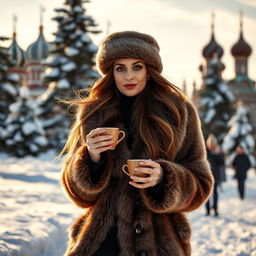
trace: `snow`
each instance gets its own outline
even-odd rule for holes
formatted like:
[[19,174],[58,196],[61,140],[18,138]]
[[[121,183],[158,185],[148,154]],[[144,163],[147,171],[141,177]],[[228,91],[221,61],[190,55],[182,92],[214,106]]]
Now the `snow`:
[[62,78],[64,79],[59,80],[57,83],[57,87],[60,89],[69,89],[70,88],[70,84],[68,80],[69,79]]
[[192,227],[193,233],[192,240],[193,256],[215,255],[224,256],[231,256],[238,255],[243,256],[256,255],[256,231],[255,227],[256,223],[256,210],[254,205],[256,197],[256,187],[255,170],[251,169],[249,172],[249,178],[246,183],[246,199],[243,201],[238,198],[238,193],[236,187],[237,186],[236,181],[232,177],[234,172],[230,170],[228,172],[228,181],[222,185],[224,191],[219,191],[219,199],[220,197],[219,210],[220,216],[218,217],[203,216],[205,212],[204,206],[198,210],[190,214],[190,219],[192,222]]
[[86,48],[87,51],[91,53],[96,53],[98,49],[99,48],[95,45],[91,43],[92,44],[89,44]]
[[76,25],[75,23],[71,23],[69,24],[64,26],[64,30],[69,31],[75,29]]
[[81,40],[86,43],[90,43],[91,41],[90,37],[86,34],[85,33],[81,36]]
[[[59,183],[60,175],[60,166],[59,161],[54,161],[54,154],[51,150],[46,153],[42,154],[37,157],[26,157],[21,159],[8,157],[5,153],[0,155],[1,164],[0,169],[0,214],[1,218],[0,227],[0,256],[63,256],[67,239],[67,227],[84,211],[73,205],[66,197]],[[255,227],[256,223],[256,210],[255,206],[256,192],[256,183],[255,170],[251,169],[248,174],[246,197],[244,201],[239,200],[236,186],[236,182],[232,177],[234,172],[230,169],[227,174],[228,181],[222,185],[223,191],[220,191],[219,196],[220,199],[219,206],[220,217],[205,216],[205,208],[203,206],[188,215],[192,225],[192,256],[209,256],[213,255],[224,256],[229,256],[238,255],[242,256],[256,255],[256,231]]]
[[58,44],[65,42],[64,41],[64,39],[60,37],[56,37],[56,39],[52,42]]
[[79,13],[83,13],[84,11],[82,7],[80,6],[74,6],[73,9],[73,11]]
[[210,109],[206,112],[206,117],[205,115],[204,122],[205,124],[209,124],[214,117],[216,113],[216,110],[212,108]]
[[21,128],[22,128],[22,131],[24,135],[27,135],[32,134],[32,133],[37,131],[37,127],[35,123],[31,121],[28,121],[24,123]]
[[251,134],[247,134],[245,138],[246,141],[250,148],[253,148],[255,144],[255,142],[253,136]]
[[47,146],[48,142],[46,138],[42,136],[39,136],[35,138],[34,141],[35,143],[41,146]]
[[1,155],[0,176],[0,214],[1,218],[0,231],[0,256],[62,256],[65,249],[65,245],[67,238],[67,228],[73,218],[82,212],[67,200],[59,184],[60,172],[60,167],[58,162],[54,161],[54,153],[49,151],[37,158],[27,157],[22,159],[10,158],[6,155]]
[[19,82],[20,78],[19,74],[15,73],[11,73],[9,74],[8,74],[7,78],[12,81],[15,82]]
[[60,72],[58,68],[47,68],[45,72],[46,76],[49,77],[58,77],[60,74]]
[[29,98],[30,96],[30,89],[29,91],[28,87],[24,86],[21,86],[19,92],[20,96],[24,98]]
[[13,139],[14,139],[14,141],[18,142],[22,142],[23,140],[23,138],[20,132],[21,131],[17,131]]
[[5,82],[6,83],[2,83],[1,86],[3,90],[8,92],[10,94],[14,96],[18,95],[17,94],[17,90],[11,83]]
[[57,124],[58,123],[63,120],[63,116],[59,115],[57,115],[51,118],[48,118],[42,121],[42,124],[44,128],[52,127],[52,126]]
[[[249,157],[252,165],[255,166],[255,161],[253,156],[255,141],[252,134],[252,126],[249,122],[248,116],[249,112],[248,108],[243,105],[239,105],[237,110],[236,112],[229,122],[228,121],[229,130],[228,134],[224,138],[222,147],[225,153],[230,154],[231,154],[236,151],[235,146],[240,145],[243,147],[245,152]],[[230,157],[227,158],[230,159]]]
[[75,46],[77,48],[81,48],[83,45],[82,41],[76,41]]
[[18,127],[18,125],[16,124],[10,124],[9,126],[8,124],[7,131],[6,129],[7,135],[8,135],[14,132]]
[[20,108],[22,104],[22,102],[20,101],[18,101],[16,102],[12,104],[11,104],[9,108],[11,112],[17,112]]
[[79,50],[75,48],[71,47],[66,47],[65,49],[65,53],[68,54],[66,55],[71,57],[76,55],[79,54]]
[[77,67],[75,63],[70,61],[71,62],[69,62],[66,64],[62,65],[62,70],[66,72],[69,72],[73,70]]

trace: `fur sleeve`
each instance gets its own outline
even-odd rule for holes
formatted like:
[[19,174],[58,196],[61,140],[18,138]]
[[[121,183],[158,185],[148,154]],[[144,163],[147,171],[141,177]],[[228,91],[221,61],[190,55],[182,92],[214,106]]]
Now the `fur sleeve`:
[[160,164],[164,171],[164,184],[162,196],[156,198],[148,189],[142,191],[142,195],[147,206],[151,210],[155,212],[160,213],[183,211],[190,211],[197,208],[207,199],[210,194],[212,189],[213,179],[208,162],[206,158],[205,146],[201,130],[200,123],[197,113],[193,106],[189,103],[187,103],[187,113],[186,133],[180,149],[174,161],[170,161],[163,159],[156,161]]
[[[83,207],[88,207],[96,203],[97,199],[99,195],[106,187],[109,181],[110,175],[111,174],[109,166],[108,161],[102,166],[102,170],[101,175],[97,182],[93,181],[92,176],[93,169],[89,163],[89,157],[90,157],[85,144],[78,147],[78,148],[70,159],[65,163],[62,174],[62,184],[68,195],[78,206]],[[87,126],[81,129],[81,137],[85,137],[87,133],[91,130],[95,128],[95,120],[92,122],[88,122]]]
[[62,175],[62,184],[71,200],[75,202],[78,206],[83,207],[88,207],[92,205],[96,202],[98,196],[104,189],[107,185],[110,177],[111,172],[107,171],[107,164],[103,167],[104,169],[100,179],[96,184],[93,181],[92,183],[91,174],[92,171],[89,165],[89,155],[87,149],[86,151],[86,146],[81,146],[77,152],[71,160],[67,162],[63,170]]

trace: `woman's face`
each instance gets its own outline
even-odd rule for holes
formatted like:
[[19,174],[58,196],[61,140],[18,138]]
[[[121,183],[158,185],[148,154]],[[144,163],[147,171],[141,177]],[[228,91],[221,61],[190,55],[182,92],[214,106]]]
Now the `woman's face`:
[[134,96],[138,94],[145,88],[147,81],[147,72],[146,65],[140,59],[130,58],[120,58],[115,61],[114,66],[114,77],[117,88],[121,93],[127,96]]

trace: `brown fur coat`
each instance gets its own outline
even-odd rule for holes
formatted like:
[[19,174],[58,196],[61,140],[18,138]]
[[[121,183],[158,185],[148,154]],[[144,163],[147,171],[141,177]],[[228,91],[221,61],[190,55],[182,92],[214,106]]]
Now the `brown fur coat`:
[[[211,191],[213,180],[208,163],[206,159],[205,147],[196,110],[189,102],[182,102],[174,96],[173,100],[181,113],[182,127],[176,132],[175,153],[173,160],[160,158],[156,160],[162,167],[164,171],[164,191],[161,197],[156,198],[154,193],[148,189],[137,189],[128,184],[130,178],[122,172],[121,168],[129,158],[149,159],[150,155],[140,139],[139,135],[135,133],[132,149],[128,149],[125,139],[118,145],[114,151],[107,151],[107,162],[100,180],[97,184],[93,184],[90,178],[91,171],[88,162],[88,153],[85,145],[79,146],[72,159],[68,160],[64,167],[62,178],[62,183],[72,201],[80,207],[86,208],[86,212],[71,225],[70,238],[66,256],[90,256],[97,250],[106,237],[107,233],[114,223],[115,216],[117,217],[118,237],[122,256],[134,256],[144,250],[148,256],[176,256],[191,255],[190,241],[191,230],[184,213],[198,208],[208,197]],[[82,137],[86,136],[92,129],[99,127],[115,126],[125,130],[120,117],[119,109],[115,109],[98,112],[83,126]],[[139,227],[141,232],[136,234],[135,229]],[[87,110],[82,110],[79,119]]]

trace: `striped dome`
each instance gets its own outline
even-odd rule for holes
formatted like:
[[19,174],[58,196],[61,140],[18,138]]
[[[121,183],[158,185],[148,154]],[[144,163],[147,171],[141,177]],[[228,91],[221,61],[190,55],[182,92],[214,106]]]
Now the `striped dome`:
[[16,67],[22,67],[25,63],[25,54],[23,50],[21,49],[17,43],[16,38],[16,34],[14,31],[13,35],[13,39],[12,43],[8,49],[9,54],[10,52],[11,59]]
[[43,26],[40,26],[40,31],[38,39],[28,47],[26,52],[27,58],[30,61],[40,61],[47,58],[48,54],[48,52],[50,49],[50,44],[47,43],[44,37],[43,32]]

